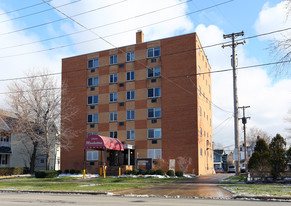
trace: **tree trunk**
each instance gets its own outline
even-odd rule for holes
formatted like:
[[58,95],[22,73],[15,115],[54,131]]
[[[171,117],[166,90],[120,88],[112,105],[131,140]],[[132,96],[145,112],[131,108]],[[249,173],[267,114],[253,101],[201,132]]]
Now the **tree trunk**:
[[38,142],[33,142],[33,151],[31,156],[30,165],[30,173],[33,174],[34,174],[35,168],[36,157]]

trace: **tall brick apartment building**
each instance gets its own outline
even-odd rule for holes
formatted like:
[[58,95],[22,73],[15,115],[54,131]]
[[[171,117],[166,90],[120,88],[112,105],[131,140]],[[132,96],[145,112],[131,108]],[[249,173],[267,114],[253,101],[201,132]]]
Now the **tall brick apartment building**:
[[116,138],[124,144],[124,164],[127,164],[127,146],[131,144],[131,159],[137,158],[170,159],[175,159],[176,170],[180,170],[179,165],[183,159],[189,162],[187,172],[198,174],[208,174],[213,172],[213,164],[211,86],[210,66],[196,33],[184,35],[147,42],[143,41],[143,34],[140,30],[136,34],[136,44],[133,45],[62,59],[62,81],[66,83],[68,87],[65,97],[74,96],[74,106],[79,112],[72,121],[72,126],[80,135],[72,140],[72,150],[61,150],[61,169],[82,169],[84,162],[84,153],[86,157],[86,165],[97,168],[102,159],[100,151],[84,151],[84,142],[89,135],[96,134]]

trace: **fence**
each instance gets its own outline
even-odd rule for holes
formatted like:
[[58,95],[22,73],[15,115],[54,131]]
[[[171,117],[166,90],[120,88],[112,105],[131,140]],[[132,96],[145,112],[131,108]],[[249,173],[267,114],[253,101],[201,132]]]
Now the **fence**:
[[[273,177],[271,173],[271,171],[257,171],[251,170],[248,176],[248,181],[257,182],[257,181],[266,182],[271,182],[273,181]],[[289,171],[286,171],[279,173],[277,180],[290,181],[291,181],[291,174],[291,170],[287,170]],[[290,177],[290,180],[287,179],[289,179]]]

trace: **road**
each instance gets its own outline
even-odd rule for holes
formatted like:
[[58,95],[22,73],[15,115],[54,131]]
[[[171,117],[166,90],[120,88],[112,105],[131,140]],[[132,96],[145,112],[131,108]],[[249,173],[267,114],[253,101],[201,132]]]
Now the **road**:
[[290,203],[284,202],[251,201],[227,200],[198,199],[192,199],[172,198],[132,197],[119,197],[111,196],[89,195],[64,195],[66,194],[59,195],[55,194],[31,193],[21,193],[7,192],[5,193],[0,193],[0,199],[1,205],[6,206],[61,206],[68,206],[72,205],[75,206],[84,205],[89,206],[93,205],[96,206],[100,205],[113,206],[124,206],[133,205],[137,206],[141,205],[160,206],[175,206],[179,205],[188,206],[188,205],[203,206],[245,206],[246,204],[249,206],[274,206],[279,204],[281,206],[290,205]]

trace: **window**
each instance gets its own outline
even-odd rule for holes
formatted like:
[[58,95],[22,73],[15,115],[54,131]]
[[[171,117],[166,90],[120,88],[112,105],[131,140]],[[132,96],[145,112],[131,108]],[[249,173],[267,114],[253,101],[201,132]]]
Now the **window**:
[[87,99],[87,104],[89,105],[94,104],[98,104],[98,95],[94,95],[92,96],[88,96]]
[[148,88],[148,98],[154,98],[162,96],[161,95],[161,88],[159,87],[155,88]]
[[161,75],[161,67],[152,67],[154,68],[150,68],[149,67],[148,72],[147,76],[148,74],[148,78],[155,77],[160,77]]
[[149,108],[148,111],[148,118],[160,118],[161,116],[161,108]]
[[199,65],[198,66],[198,74],[202,73],[201,72],[201,69]]
[[110,131],[109,135],[112,139],[113,138],[117,139],[117,131]]
[[126,139],[129,140],[134,140],[135,138],[135,130],[127,130],[127,135]]
[[91,77],[93,78],[88,78],[88,83],[87,81],[88,85],[89,86],[98,86],[99,82],[99,78],[97,77]]
[[201,87],[199,85],[199,95],[201,95]]
[[136,60],[135,59],[135,55],[134,51],[130,52],[127,52],[126,57],[126,61],[128,62]]
[[200,155],[203,156],[203,152],[201,147],[200,150]]
[[161,133],[161,128],[150,128],[152,129],[148,129],[148,139],[160,139],[162,134]]
[[133,110],[127,110],[127,120],[134,120],[135,118],[135,111]]
[[200,136],[202,136],[202,128],[200,128]]
[[126,77],[127,75],[126,80],[129,81],[133,81],[135,78],[135,72],[134,71],[130,71],[126,73]]
[[117,73],[115,74],[110,74],[109,81],[109,83],[117,83]]
[[98,132],[88,132],[87,134],[87,138],[88,137],[92,135],[98,135]]
[[199,109],[200,107],[200,116],[202,116],[202,109],[200,105]]
[[87,151],[87,161],[98,161],[98,151]]
[[131,91],[127,91],[127,93],[126,97],[127,101],[134,100],[135,98],[135,91],[133,90]]
[[147,51],[147,57],[149,58],[156,57],[160,56],[160,47],[157,47],[153,48],[148,48]]
[[98,123],[98,114],[88,114],[87,117],[87,122],[90,123]]
[[211,122],[212,124],[211,119],[210,117],[210,123],[209,121],[211,127]]
[[117,55],[111,55],[110,58],[110,65],[117,64]]
[[99,67],[99,58],[95,58],[95,59],[88,60],[88,69],[92,68]]
[[148,149],[147,152],[147,156],[148,158],[157,159],[161,159],[162,157],[162,150],[160,149]]
[[117,121],[117,112],[110,112],[109,117],[110,122],[114,122]]
[[110,101],[109,99],[110,103],[113,102],[117,102],[117,93],[110,93]]

